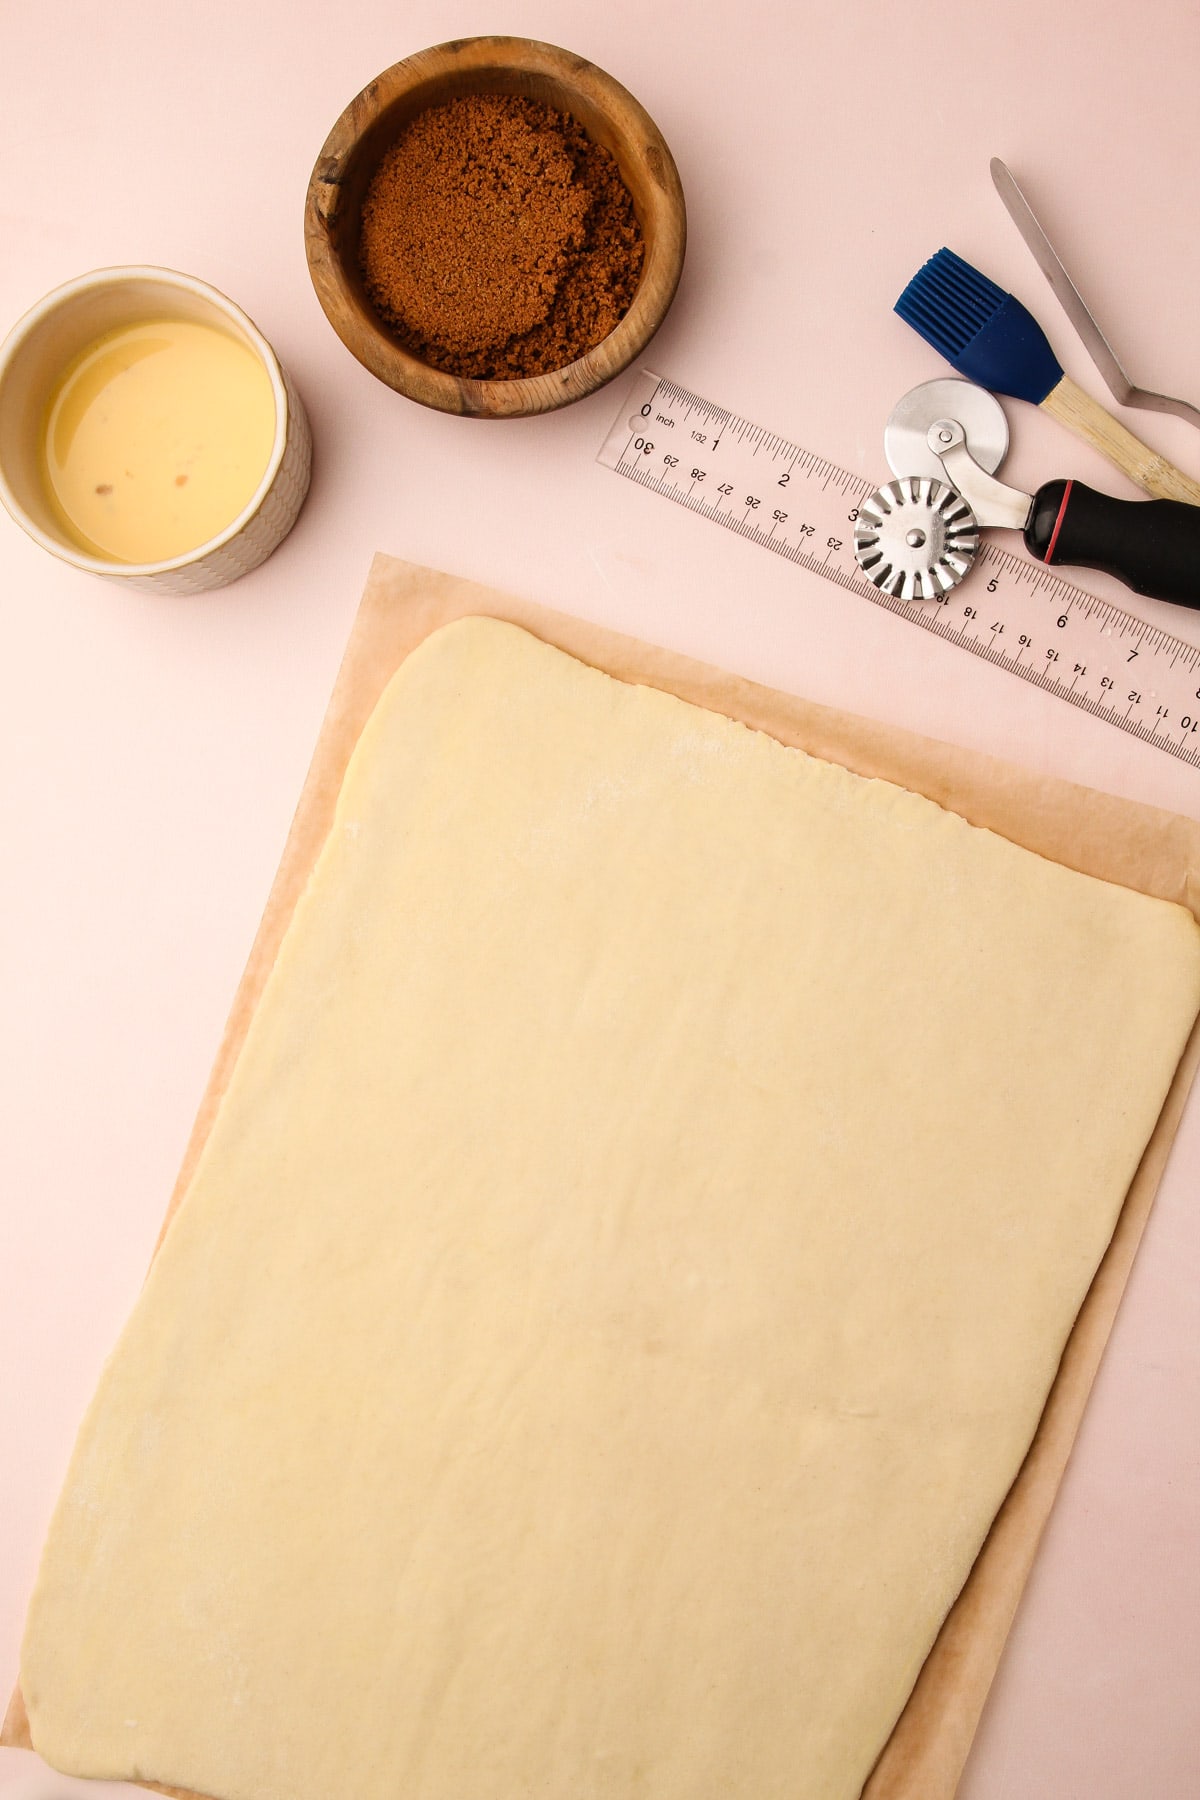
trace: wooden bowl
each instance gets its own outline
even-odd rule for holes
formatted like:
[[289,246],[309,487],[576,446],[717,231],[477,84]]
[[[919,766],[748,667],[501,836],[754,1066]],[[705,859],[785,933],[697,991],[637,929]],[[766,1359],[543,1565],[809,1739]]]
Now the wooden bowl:
[[[686,241],[685,205],[677,169],[666,143],[645,110],[619,83],[585,59],[549,44],[513,37],[487,36],[455,41],[418,53],[384,71],[351,102],[331,130],[313,169],[306,200],[305,241],[311,279],[327,317],[351,353],[385,384],[420,403],[448,412],[483,418],[525,416],[557,408],[589,394],[620,373],[639,355],[665,317],[679,281]],[[521,95],[573,115],[593,140],[611,152],[633,200],[645,245],[642,275],[629,311],[609,335],[574,362],[553,373],[506,381],[459,378],[420,361],[393,337],[366,294],[359,266],[362,201],[381,158],[410,119],[426,108],[457,96],[482,92]]]

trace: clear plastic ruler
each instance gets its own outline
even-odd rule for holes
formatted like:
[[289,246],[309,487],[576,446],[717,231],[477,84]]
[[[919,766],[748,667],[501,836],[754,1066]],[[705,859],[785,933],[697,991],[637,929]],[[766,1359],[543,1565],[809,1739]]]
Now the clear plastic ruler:
[[852,539],[858,504],[873,486],[861,477],[655,374],[641,371],[597,457],[602,465],[956,645],[1200,769],[1200,646],[1179,639],[985,537],[974,569],[962,584],[938,601],[904,601],[878,589],[861,575],[854,558]]

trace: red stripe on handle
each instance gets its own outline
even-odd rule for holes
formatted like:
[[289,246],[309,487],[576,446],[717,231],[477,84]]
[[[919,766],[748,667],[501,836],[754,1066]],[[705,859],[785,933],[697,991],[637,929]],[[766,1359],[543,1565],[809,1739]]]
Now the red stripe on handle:
[[1047,564],[1052,563],[1054,550],[1064,519],[1069,502],[1073,484],[1073,478],[1067,480],[1055,523],[1050,538],[1044,559]]

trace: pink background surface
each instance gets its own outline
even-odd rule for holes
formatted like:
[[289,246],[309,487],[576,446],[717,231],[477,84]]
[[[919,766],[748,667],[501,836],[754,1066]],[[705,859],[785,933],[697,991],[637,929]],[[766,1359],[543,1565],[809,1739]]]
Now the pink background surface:
[[[1199,401],[1200,169],[1195,133],[1200,17],[1193,0],[1133,11],[1113,0],[1004,0],[999,5],[688,3],[389,5],[380,0],[8,1],[3,10],[1,331],[48,288],[94,265],[157,261],[204,277],[243,304],[273,342],[303,391],[317,440],[313,491],[295,532],[264,568],[223,593],[184,601],[136,595],[71,572],[45,556],[0,512],[0,975],[4,1023],[0,1052],[0,1689],[15,1677],[21,1620],[77,1422],[138,1287],[287,828],[372,552],[377,548],[477,578],[808,696],[1200,817],[1200,774],[882,612],[634,489],[593,462],[620,396],[616,388],[544,420],[485,426],[425,413],[382,388],[347,355],[322,316],[306,276],[300,219],[308,172],[330,124],[353,94],[391,61],[449,37],[496,30],[547,38],[588,55],[638,94],[674,148],[688,198],[691,248],[679,296],[648,364],[876,480],[885,479],[882,424],[907,386],[948,370],[890,311],[908,276],[944,241],[1023,297],[1050,332],[1068,373],[1097,394],[1101,387],[990,187],[988,157],[1008,160],[1137,380]],[[1197,1422],[1200,1417],[1200,1097],[1192,1098],[1082,1433],[962,1784],[962,1800],[1073,1796],[1191,1800],[1200,1790],[1200,1584]],[[1012,402],[1008,479],[1028,485],[1069,473],[1133,498],[1135,490],[1041,414]],[[0,1793],[47,1800],[78,1789],[22,1753],[0,1750]],[[1199,475],[1200,437],[1183,422],[1131,413],[1131,428]],[[1150,601],[1135,607],[1200,643],[1200,620]],[[1098,575],[1086,585],[1126,604],[1129,593]]]

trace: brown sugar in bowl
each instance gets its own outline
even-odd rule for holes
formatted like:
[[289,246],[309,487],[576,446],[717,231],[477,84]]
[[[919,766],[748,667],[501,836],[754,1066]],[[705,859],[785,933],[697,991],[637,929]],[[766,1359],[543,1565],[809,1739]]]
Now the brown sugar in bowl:
[[[685,252],[686,216],[679,175],[665,140],[643,108],[618,82],[585,59],[557,47],[527,39],[488,36],[451,42],[416,54],[384,71],[350,103],[331,131],[313,169],[306,200],[305,239],[310,274],[321,306],[344,344],[365,367],[394,390],[438,410],[482,418],[525,416],[557,408],[591,393],[625,369],[640,354],[663,320],[677,287]],[[377,167],[403,130],[419,113],[458,97],[479,94],[519,95],[570,115],[613,159],[633,202],[645,249],[640,277],[629,309],[609,334],[575,360],[552,372],[506,379],[472,379],[435,368],[403,347],[368,297],[361,268],[363,202]]]

